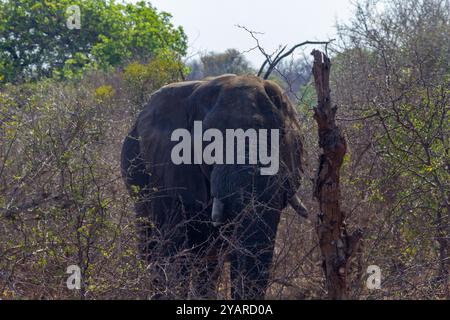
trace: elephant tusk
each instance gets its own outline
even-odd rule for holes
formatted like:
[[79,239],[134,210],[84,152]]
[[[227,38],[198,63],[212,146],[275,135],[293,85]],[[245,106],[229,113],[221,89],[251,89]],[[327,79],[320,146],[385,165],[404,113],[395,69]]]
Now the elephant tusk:
[[289,201],[289,203],[291,206],[297,213],[298,214],[303,217],[306,218],[308,217],[308,211],[305,206],[302,202],[298,196],[299,195],[294,195]]
[[214,227],[217,227],[224,223],[223,214],[224,205],[222,201],[217,198],[214,198],[213,200],[212,215],[212,219]]

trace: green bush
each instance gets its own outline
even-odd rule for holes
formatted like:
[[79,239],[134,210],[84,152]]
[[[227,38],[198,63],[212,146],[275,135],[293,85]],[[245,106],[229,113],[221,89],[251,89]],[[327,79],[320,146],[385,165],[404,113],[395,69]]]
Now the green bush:
[[[109,0],[49,0],[45,1],[27,0],[0,0],[0,82],[20,82],[54,76],[67,78],[78,77],[83,69],[106,69],[122,65],[134,60],[146,61],[161,53],[169,51],[181,56],[185,54],[187,46],[187,40],[182,28],[172,26],[170,14],[159,12],[149,4],[143,1],[132,4],[122,4]],[[65,25],[70,15],[66,11],[69,7],[79,5],[81,22],[80,29],[70,29]]]

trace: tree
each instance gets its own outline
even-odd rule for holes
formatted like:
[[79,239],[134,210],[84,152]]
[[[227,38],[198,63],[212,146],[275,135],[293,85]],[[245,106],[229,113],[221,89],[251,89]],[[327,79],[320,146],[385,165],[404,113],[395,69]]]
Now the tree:
[[158,55],[152,59],[147,63],[142,63],[138,61],[133,62],[124,67],[123,74],[127,90],[132,98],[131,100],[132,104],[136,109],[136,111],[140,111],[147,101],[149,96],[158,89],[167,84],[183,80],[183,76],[186,70],[186,69],[182,62],[169,52]]
[[216,76],[227,73],[240,74],[252,73],[253,72],[249,62],[237,49],[228,49],[222,53],[217,53],[211,52],[201,57],[200,61],[196,60],[191,65],[192,72],[189,76],[190,79],[200,79],[209,76]]
[[278,82],[280,82],[285,90],[287,95],[294,101],[299,102],[303,100],[303,95],[300,91],[302,87],[307,86],[311,79],[311,66],[306,59],[292,59],[289,61],[283,60],[276,66],[275,71],[271,76],[278,78]]
[[448,110],[450,95],[450,68],[448,62],[450,58],[450,1],[432,0],[397,1],[366,1],[359,3],[353,21],[339,28],[344,49],[336,57],[333,84],[343,117],[348,124],[347,130],[353,155],[352,174],[348,181],[363,200],[354,204],[354,208],[361,207],[360,218],[365,220],[372,233],[367,236],[373,239],[372,245],[377,247],[376,253],[370,257],[370,264],[379,263],[385,272],[384,277],[392,280],[384,285],[397,294],[406,294],[404,287],[416,291],[427,283],[433,283],[437,297],[449,297],[449,213],[449,167]]
[[332,106],[329,82],[331,63],[329,58],[317,49],[312,52],[314,58],[313,74],[318,101],[317,106],[314,110],[314,117],[318,125],[319,145],[324,152],[320,155],[319,166],[316,177],[314,195],[319,203],[319,221],[317,227],[320,247],[323,257],[323,267],[327,283],[328,295],[329,299],[348,299],[348,291],[347,276],[352,255],[356,250],[362,234],[360,230],[349,236],[345,222],[345,214],[340,207],[341,198],[340,183],[340,171],[347,149],[347,144],[340,128],[336,125],[335,121],[337,106]]
[[[26,0],[2,0],[0,4],[0,82],[18,82],[45,77],[58,76],[68,77],[79,74],[86,67],[106,69],[134,60],[148,60],[162,50],[170,50],[181,56],[186,53],[186,36],[181,27],[175,29],[170,20],[171,16],[165,12],[159,13],[149,4],[143,1],[135,4],[120,4],[107,0],[50,0],[46,1]],[[80,8],[80,29],[69,29],[66,23],[72,13],[66,9],[75,5]]]

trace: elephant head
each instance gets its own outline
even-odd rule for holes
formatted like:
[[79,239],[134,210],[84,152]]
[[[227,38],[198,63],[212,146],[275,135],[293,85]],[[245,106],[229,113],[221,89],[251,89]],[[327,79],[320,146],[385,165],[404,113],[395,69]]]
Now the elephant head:
[[[289,203],[296,212],[303,217],[307,217],[307,211],[300,199],[297,192],[299,185],[303,150],[301,140],[299,124],[295,110],[276,84],[253,77],[240,77],[226,76],[213,81],[223,81],[228,78],[230,85],[222,89],[220,96],[203,116],[203,132],[213,129],[220,132],[225,139],[222,150],[224,160],[217,163],[202,165],[202,170],[210,182],[210,192],[212,199],[212,207],[211,218],[216,227],[233,219],[246,208],[248,209],[250,201],[254,201],[264,207],[280,211]],[[236,154],[239,147],[242,151],[242,159]],[[275,169],[268,173],[263,171],[268,169]]]

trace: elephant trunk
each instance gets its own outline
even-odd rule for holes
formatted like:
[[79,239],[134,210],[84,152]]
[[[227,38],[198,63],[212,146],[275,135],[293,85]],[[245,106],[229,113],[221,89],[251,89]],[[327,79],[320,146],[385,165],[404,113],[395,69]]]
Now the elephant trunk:
[[212,218],[213,224],[216,228],[217,227],[224,223],[224,216],[223,212],[224,206],[223,202],[217,198],[214,198],[213,200],[212,213]]

